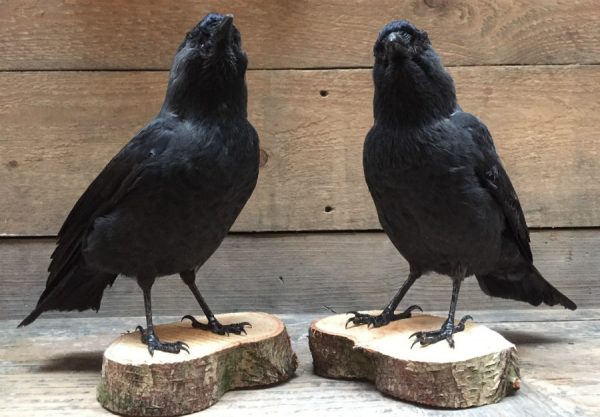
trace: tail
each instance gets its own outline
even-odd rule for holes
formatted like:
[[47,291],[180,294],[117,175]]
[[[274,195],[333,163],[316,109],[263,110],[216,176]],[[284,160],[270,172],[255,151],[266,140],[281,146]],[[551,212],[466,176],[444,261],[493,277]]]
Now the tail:
[[42,294],[35,308],[17,327],[27,326],[39,317],[42,312],[51,310],[68,311],[75,310],[80,311],[91,309],[98,311],[103,294],[104,289],[108,286],[112,286],[117,276],[116,274],[101,272],[92,269],[86,265],[82,258],[62,274],[48,281],[45,291]]
[[537,306],[543,303],[552,306],[559,304],[570,310],[575,310],[577,307],[575,303],[544,279],[540,273],[533,265],[529,264],[515,271],[494,273],[476,276],[479,284],[484,293],[491,296],[510,299],[527,302],[532,305]]

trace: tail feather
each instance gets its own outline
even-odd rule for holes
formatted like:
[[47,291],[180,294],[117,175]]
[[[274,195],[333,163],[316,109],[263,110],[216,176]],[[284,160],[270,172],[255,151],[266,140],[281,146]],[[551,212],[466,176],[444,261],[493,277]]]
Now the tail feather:
[[494,273],[476,276],[479,284],[484,293],[491,296],[510,299],[527,302],[532,305],[537,306],[543,303],[552,306],[559,304],[570,310],[575,310],[577,307],[575,303],[544,279],[538,270],[532,265],[528,265],[528,268],[515,271]]
[[53,281],[52,285],[48,285],[46,289],[42,294],[35,308],[17,327],[25,326],[31,323],[36,319],[45,311],[53,310],[66,311],[76,310],[79,311],[90,309],[97,311],[99,309],[104,289],[108,286],[112,286],[117,276],[114,274],[96,271],[88,267],[82,261],[69,270],[61,277]]

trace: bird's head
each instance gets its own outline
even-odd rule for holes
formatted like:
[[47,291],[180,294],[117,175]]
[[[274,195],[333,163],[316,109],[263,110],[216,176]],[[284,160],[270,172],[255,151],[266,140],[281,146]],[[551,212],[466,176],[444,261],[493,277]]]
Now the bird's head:
[[374,53],[376,60],[385,63],[392,61],[401,61],[421,54],[432,48],[427,33],[418,29],[412,24],[404,19],[391,22],[384,27],[379,34],[374,47]]
[[233,23],[233,16],[210,13],[188,32],[179,47],[172,64],[169,83],[169,88],[179,99],[193,96],[194,101],[203,98],[205,102],[213,95],[226,100],[231,94],[235,94],[241,91],[245,93],[245,74],[248,62],[246,54],[242,48],[240,33]]
[[373,71],[376,93],[376,105],[378,96],[389,104],[392,100],[400,103],[404,113],[398,116],[408,119],[419,119],[426,115],[435,117],[441,115],[432,113],[451,113],[456,108],[455,85],[432,46],[427,33],[405,20],[398,20],[389,23],[381,30],[373,48],[375,60]]

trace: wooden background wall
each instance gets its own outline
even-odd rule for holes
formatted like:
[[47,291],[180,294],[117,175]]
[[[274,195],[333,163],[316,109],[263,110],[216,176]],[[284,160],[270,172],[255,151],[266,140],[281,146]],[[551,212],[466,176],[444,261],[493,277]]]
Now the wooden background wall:
[[[209,11],[233,13],[251,62],[248,74],[250,119],[259,132],[264,157],[258,187],[225,243],[199,273],[199,285],[216,311],[258,309],[275,312],[324,312],[325,305],[339,310],[382,307],[406,277],[407,265],[381,232],[363,179],[361,159],[363,137],[372,123],[371,47],[379,29],[390,20],[405,17],[429,32],[431,40],[454,76],[463,108],[481,117],[488,125],[522,201],[532,233],[532,243],[537,266],[547,277],[582,307],[597,307],[600,237],[600,9],[596,1],[518,0],[360,0],[167,1],[1,0],[0,9],[0,318],[22,318],[34,305],[45,284],[45,272],[58,228],[79,195],[114,153],[158,111],[164,92],[171,58],[184,33]],[[133,281],[121,278],[106,294],[100,315],[142,315],[142,295]],[[199,311],[193,299],[175,277],[157,283],[154,304],[157,314],[180,314]],[[433,276],[420,279],[406,299],[427,309],[446,310],[450,299],[450,281]],[[461,293],[459,309],[528,308],[524,304],[485,297],[471,278]]]

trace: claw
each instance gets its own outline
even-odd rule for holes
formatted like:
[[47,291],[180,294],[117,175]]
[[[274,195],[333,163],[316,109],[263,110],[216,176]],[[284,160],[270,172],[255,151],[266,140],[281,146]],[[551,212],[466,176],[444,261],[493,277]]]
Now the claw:
[[409,313],[415,310],[420,310],[418,311],[423,312],[422,308],[418,305],[412,305],[406,309],[405,312],[405,313]]
[[414,333],[409,336],[409,339],[413,337],[417,337],[417,339],[421,337],[423,333],[422,331],[418,331]]
[[457,328],[459,328],[462,330],[464,330],[466,322],[469,320],[473,320],[472,316],[468,315],[466,315],[460,320],[458,325],[454,326]]
[[411,345],[410,349],[411,349],[413,348],[415,344],[419,343],[419,339],[416,339]]
[[184,319],[188,319],[192,322],[195,322],[196,320],[193,316],[189,315],[184,315],[181,319],[180,321],[182,322]]
[[455,343],[453,339],[453,334],[460,332],[464,330],[466,321],[472,320],[472,316],[468,315],[462,318],[459,323],[455,325],[447,320],[444,322],[439,330],[422,332],[424,331],[416,332],[409,336],[409,339],[415,337],[417,339],[412,343],[411,348],[418,342],[424,347],[445,339],[451,348],[455,348]]

